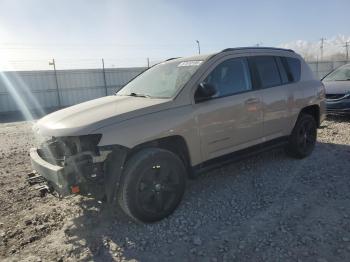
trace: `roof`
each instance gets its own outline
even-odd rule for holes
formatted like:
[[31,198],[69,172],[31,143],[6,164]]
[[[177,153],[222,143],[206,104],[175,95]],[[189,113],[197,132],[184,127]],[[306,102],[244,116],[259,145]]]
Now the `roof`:
[[170,58],[164,61],[169,61],[173,60],[182,61],[201,60],[206,60],[216,55],[224,52],[235,51],[254,50],[254,51],[259,50],[265,50],[270,51],[268,50],[275,51],[285,51],[295,53],[292,49],[288,49],[272,47],[238,47],[234,48],[227,48],[219,52],[210,54],[202,54],[189,57],[180,57]]
[[294,52],[292,49],[288,49],[272,47],[238,47],[234,48],[228,48],[221,51],[222,52],[232,51],[247,50],[271,50],[286,51],[291,52],[295,53]]

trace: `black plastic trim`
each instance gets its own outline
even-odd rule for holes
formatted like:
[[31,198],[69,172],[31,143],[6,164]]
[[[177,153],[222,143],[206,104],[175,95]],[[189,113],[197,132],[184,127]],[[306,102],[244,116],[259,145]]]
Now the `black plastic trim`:
[[204,172],[235,162],[239,161],[243,159],[257,154],[263,152],[271,150],[276,148],[285,146],[288,142],[288,136],[285,136],[278,138],[256,145],[231,153],[212,159],[211,159],[193,167],[193,173],[198,174]]
[[222,52],[234,51],[245,50],[255,50],[255,49],[259,50],[263,50],[280,51],[286,51],[290,52],[295,53],[294,50],[290,49],[279,48],[271,47],[238,47],[234,48],[227,48],[221,51]]

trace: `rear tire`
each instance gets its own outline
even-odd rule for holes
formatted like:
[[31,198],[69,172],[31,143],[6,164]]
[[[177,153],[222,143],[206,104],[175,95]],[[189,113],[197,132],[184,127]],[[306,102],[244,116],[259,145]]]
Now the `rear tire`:
[[132,156],[127,162],[125,170],[123,173],[118,194],[119,203],[122,209],[129,217],[138,222],[144,222],[148,223],[158,221],[170,215],[178,206],[183,196],[186,185],[186,170],[183,163],[178,156],[171,152],[163,149],[155,148],[148,148],[141,150]]
[[302,114],[298,118],[298,119],[289,138],[289,141],[287,146],[286,151],[289,155],[295,158],[301,159],[306,157],[310,155],[314,149],[317,137],[317,125],[314,117],[308,114]]

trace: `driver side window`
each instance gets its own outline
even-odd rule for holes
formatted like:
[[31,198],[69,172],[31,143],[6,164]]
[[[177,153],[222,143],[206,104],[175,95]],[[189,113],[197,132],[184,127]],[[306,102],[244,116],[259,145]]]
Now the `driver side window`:
[[251,90],[252,88],[249,69],[248,63],[246,58],[235,58],[224,61],[220,64],[207,76],[204,82],[208,83],[216,87],[217,91],[216,95],[213,97],[215,98],[227,96]]

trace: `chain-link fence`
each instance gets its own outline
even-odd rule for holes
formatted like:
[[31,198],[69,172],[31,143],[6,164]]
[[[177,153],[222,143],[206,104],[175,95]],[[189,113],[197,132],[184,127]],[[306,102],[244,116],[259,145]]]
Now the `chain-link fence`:
[[349,63],[349,61],[343,60],[341,61],[309,61],[307,62],[317,78],[319,79],[323,79],[322,78],[333,70],[345,64]]

